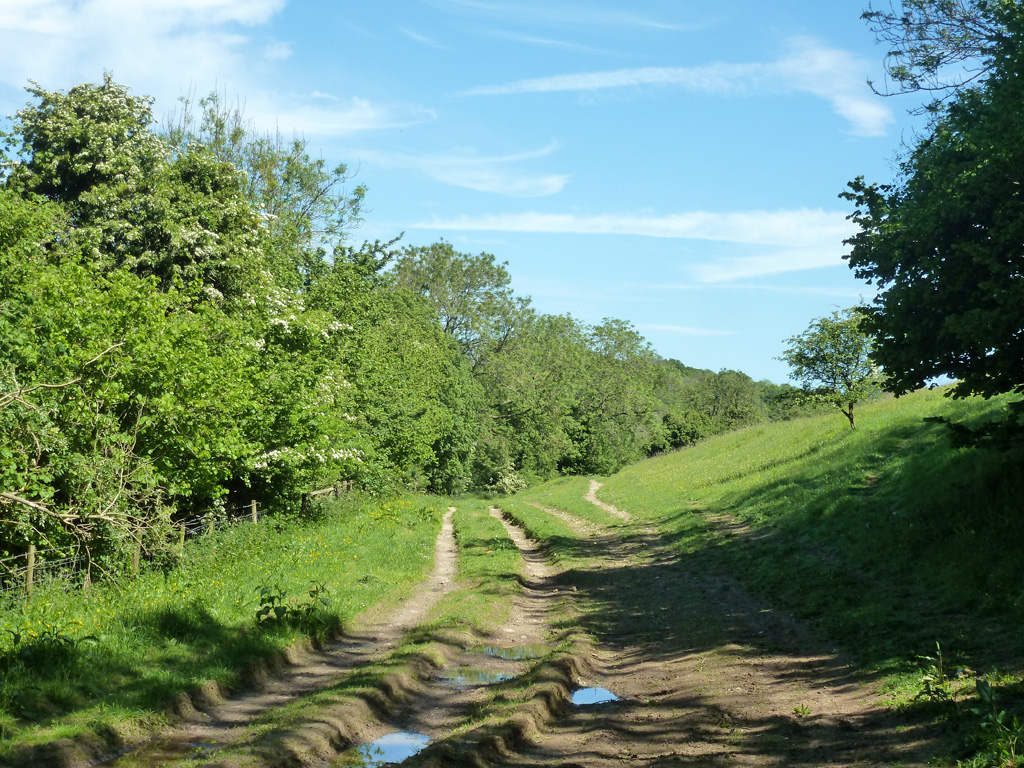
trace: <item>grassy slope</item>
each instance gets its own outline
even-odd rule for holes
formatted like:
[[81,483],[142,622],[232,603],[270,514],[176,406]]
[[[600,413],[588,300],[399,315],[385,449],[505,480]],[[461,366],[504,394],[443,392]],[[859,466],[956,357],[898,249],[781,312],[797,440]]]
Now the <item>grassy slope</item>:
[[[897,400],[887,399],[862,407],[856,432],[836,413],[747,429],[629,467],[608,480],[600,497],[657,523],[683,550],[727,568],[776,604],[813,621],[869,667],[889,668],[905,659],[934,650],[936,641],[978,668],[1013,667],[1020,673],[1024,638],[1018,631],[1024,614],[1024,516],[1020,515],[1023,484],[1020,453],[952,448],[941,425],[923,422],[924,417],[939,415],[969,423],[989,418],[1003,408],[1002,402],[955,401],[928,390]],[[745,524],[733,535],[714,534],[715,528],[738,520]]]

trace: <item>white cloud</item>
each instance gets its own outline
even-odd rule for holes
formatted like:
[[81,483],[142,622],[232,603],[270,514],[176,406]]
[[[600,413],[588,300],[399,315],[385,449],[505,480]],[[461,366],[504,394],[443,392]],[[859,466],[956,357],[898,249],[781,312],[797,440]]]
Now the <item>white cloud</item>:
[[742,88],[762,72],[761,64],[716,64],[702,67],[681,68],[653,67],[573,74],[520,80],[501,85],[477,87],[464,91],[459,95],[505,95],[527,93],[542,93],[576,91],[590,91],[651,85],[666,85],[679,86],[692,90],[720,92]]
[[286,42],[258,43],[248,36],[251,27],[269,24],[285,4],[283,0],[35,0],[0,0],[0,50],[4,50],[4,65],[0,70],[0,85],[21,89],[32,79],[48,89],[65,89],[81,82],[99,82],[105,70],[111,72],[116,80],[130,85],[134,93],[153,96],[156,100],[155,114],[158,120],[174,109],[177,97],[187,91],[201,95],[216,88],[233,100],[235,94],[244,94],[244,112],[259,129],[311,135],[342,136],[364,131],[403,127],[436,119],[435,111],[415,105],[383,105],[357,98],[341,102],[319,92],[303,97],[273,93],[266,85],[273,71],[272,62],[288,58],[293,51]]
[[672,31],[683,31],[693,29],[693,25],[684,25],[665,22],[641,14],[598,8],[593,2],[580,5],[544,2],[535,3],[515,2],[494,2],[486,0],[428,0],[432,5],[451,11],[471,11],[512,20],[518,23],[544,24],[577,28],[581,25],[642,28]]
[[501,30],[490,30],[489,34],[495,37],[529,45],[566,50],[585,53],[607,55],[611,52],[607,50],[562,40],[525,35],[513,33],[501,28]]
[[732,282],[737,280],[826,267],[843,266],[842,256],[846,251],[839,241],[819,248],[787,249],[771,250],[753,255],[731,257],[712,262],[690,265],[689,271],[699,283],[715,283]]
[[651,237],[693,239],[791,247],[816,247],[828,244],[838,244],[856,231],[843,212],[827,212],[822,210],[799,209],[770,212],[758,211],[719,213],[696,211],[662,216],[613,214],[589,216],[532,212],[517,214],[488,215],[422,222],[416,227],[426,229],[477,230],[561,233],[638,235]]
[[683,326],[662,324],[646,324],[639,326],[639,330],[650,331],[659,331],[688,336],[724,336],[735,335],[736,331],[729,331],[706,329],[687,326]]
[[285,42],[274,42],[264,48],[263,54],[266,59],[271,60],[287,60],[293,55],[293,51],[289,43]]
[[835,112],[850,123],[853,134],[868,136],[882,136],[894,118],[890,109],[874,96],[866,84],[867,64],[849,52],[827,47],[812,37],[796,37],[789,41],[786,54],[777,61],[766,63],[717,63],[696,67],[652,67],[570,74],[520,80],[502,84],[476,87],[462,92],[462,96],[505,95],[528,93],[585,92],[609,89],[651,86],[671,86],[693,91],[715,93],[808,93],[828,101]]
[[261,130],[274,130],[277,125],[284,132],[294,131],[303,135],[328,136],[337,137],[378,130],[400,128],[436,120],[436,114],[433,110],[416,106],[387,106],[376,104],[366,99],[352,98],[345,101],[333,99],[342,106],[324,105],[324,97],[311,97],[318,103],[313,103],[266,92],[260,92],[246,100],[245,113]]
[[371,152],[359,154],[363,159],[388,167],[411,168],[439,181],[455,186],[520,198],[548,196],[560,192],[568,181],[568,176],[555,174],[541,175],[532,175],[521,170],[518,166],[531,160],[549,155],[559,148],[555,143],[537,150],[498,157],[481,157],[472,152],[461,151],[432,155],[413,155]]

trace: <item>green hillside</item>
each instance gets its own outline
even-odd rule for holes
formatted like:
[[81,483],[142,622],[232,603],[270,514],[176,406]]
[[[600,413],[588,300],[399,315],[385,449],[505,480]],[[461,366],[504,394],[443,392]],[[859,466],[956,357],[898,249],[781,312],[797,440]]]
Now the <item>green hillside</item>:
[[1024,640],[1017,630],[1024,615],[1024,520],[1021,515],[1020,453],[952,447],[945,426],[923,420],[936,415],[970,425],[1002,413],[1003,401],[952,400],[936,389],[866,405],[854,432],[838,414],[826,414],[742,430],[636,464],[608,479],[601,498],[649,518],[678,540],[678,547],[727,567],[756,590],[799,616],[811,618],[867,664],[882,665],[934,649],[936,640],[950,652],[965,654],[974,665],[1019,664]]

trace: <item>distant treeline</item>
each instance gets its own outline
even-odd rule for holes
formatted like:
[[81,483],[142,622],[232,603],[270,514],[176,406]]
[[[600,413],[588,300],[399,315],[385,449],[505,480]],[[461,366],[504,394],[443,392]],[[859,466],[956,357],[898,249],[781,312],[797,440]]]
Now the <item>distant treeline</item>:
[[309,156],[305,142],[256,133],[238,111],[227,110],[215,95],[183,106],[157,130],[149,102],[106,77],[103,83],[53,93],[37,86],[3,137],[0,201],[0,555],[36,546],[87,546],[95,557],[116,557],[144,538],[149,552],[160,548],[175,520],[255,497],[267,511],[294,512],[302,491],[343,480],[372,491],[404,486],[445,493],[473,490],[511,491],[558,473],[609,473],[630,461],[746,424],[788,415],[787,389],[739,373],[700,371],[660,358],[628,323],[611,319],[593,327],[570,317],[539,314],[510,290],[508,272],[488,254],[463,255],[444,242],[425,248],[397,247],[396,242],[352,244],[364,195],[345,170]]

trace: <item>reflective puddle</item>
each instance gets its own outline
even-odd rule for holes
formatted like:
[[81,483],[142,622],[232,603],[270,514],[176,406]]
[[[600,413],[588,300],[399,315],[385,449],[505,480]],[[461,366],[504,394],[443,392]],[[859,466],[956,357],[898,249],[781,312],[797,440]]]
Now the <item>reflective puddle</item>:
[[550,649],[543,645],[524,645],[522,646],[505,647],[493,646],[477,646],[469,649],[470,652],[481,653],[488,656],[510,660],[518,660],[540,658],[548,654]]
[[[421,751],[430,741],[429,737],[421,734],[410,732],[396,732],[384,736],[371,743],[362,745],[352,751],[360,761],[356,765],[372,768],[394,763],[399,763]],[[352,765],[351,761],[340,764]]]
[[587,688],[580,688],[573,692],[571,699],[572,703],[579,706],[600,704],[613,701],[617,701],[618,697],[613,693],[606,689],[601,687],[589,687]]
[[465,666],[461,666],[452,670],[448,670],[442,675],[442,679],[455,686],[471,686],[492,684],[515,678],[516,674]]

